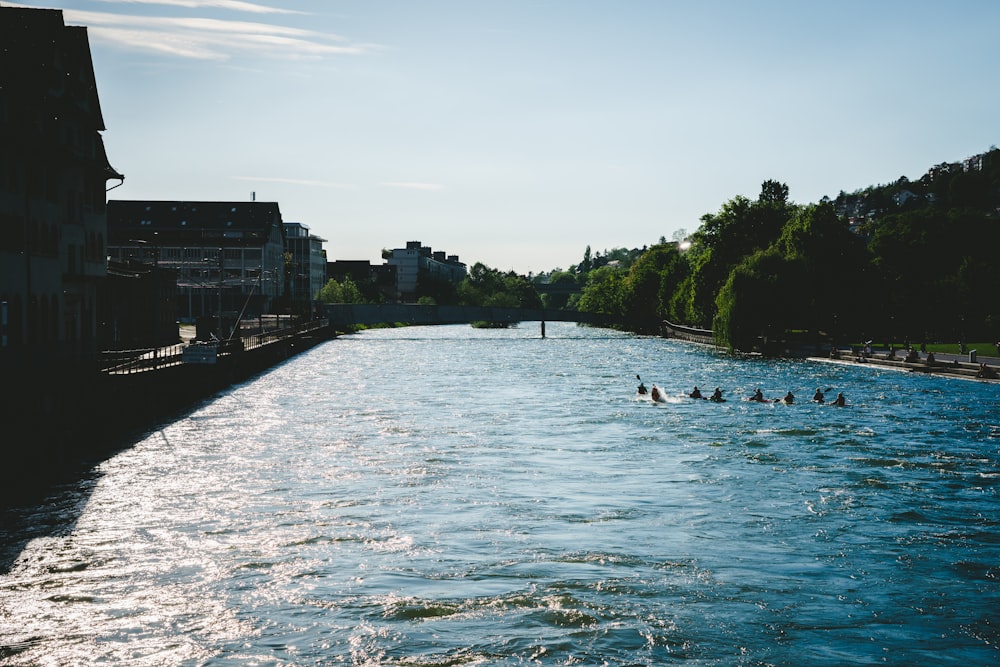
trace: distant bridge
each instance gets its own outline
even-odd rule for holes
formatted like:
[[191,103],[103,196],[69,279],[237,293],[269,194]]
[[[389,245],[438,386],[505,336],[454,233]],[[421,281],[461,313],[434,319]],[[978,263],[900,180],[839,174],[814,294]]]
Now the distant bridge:
[[322,304],[323,314],[334,328],[342,326],[401,323],[415,325],[426,325],[468,323],[480,321],[507,324],[532,321],[562,321],[583,323],[599,326],[626,325],[621,317],[576,311],[548,309],[476,307],[468,306],[441,306],[402,304]]
[[533,287],[538,294],[544,294],[567,295],[582,293],[583,287],[576,283],[533,283]]

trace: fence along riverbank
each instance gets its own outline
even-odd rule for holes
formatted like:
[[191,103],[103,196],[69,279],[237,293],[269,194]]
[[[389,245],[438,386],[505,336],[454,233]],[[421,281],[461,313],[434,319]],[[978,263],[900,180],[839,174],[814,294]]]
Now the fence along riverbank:
[[[979,355],[976,350],[971,350],[966,356],[943,353],[935,356],[913,352],[915,356],[908,359],[905,354],[889,348],[868,353],[849,348],[832,347],[828,357],[805,353],[805,349],[817,347],[799,343],[794,346],[799,352],[794,354],[790,346],[788,351],[794,356],[802,356],[814,361],[853,364],[867,364],[901,371],[992,382],[1000,382],[1000,357]],[[674,324],[664,320],[663,325],[664,336],[706,345],[717,346],[713,331]]]

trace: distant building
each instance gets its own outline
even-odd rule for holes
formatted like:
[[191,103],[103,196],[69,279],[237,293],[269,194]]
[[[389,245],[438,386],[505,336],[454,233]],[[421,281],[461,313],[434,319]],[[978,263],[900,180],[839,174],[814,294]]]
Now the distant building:
[[318,293],[326,282],[326,254],[322,244],[327,240],[310,233],[308,226],[297,222],[285,222],[284,226],[285,232],[285,248],[288,255],[288,261],[286,265],[289,293],[295,312],[302,313],[310,312],[311,304],[316,301]]
[[177,271],[177,319],[194,320],[212,318],[223,321],[221,337],[241,314],[247,318],[276,311],[285,292],[284,229],[278,204],[273,202],[161,201],[136,201],[110,200],[107,211],[109,242],[108,254],[111,261],[124,263],[137,261]]
[[371,280],[373,276],[373,268],[371,264],[368,260],[336,260],[327,264],[327,277],[341,282],[346,278],[350,278],[353,282],[358,283]]
[[964,160],[962,164],[964,171],[982,171],[986,162],[987,154],[977,154]]
[[13,363],[28,364],[37,359],[93,356],[97,350],[98,287],[106,274],[106,232],[105,209],[107,180],[124,180],[108,162],[101,133],[104,128],[86,27],[65,26],[62,11],[0,7],[0,229],[0,356]]
[[924,184],[929,183],[938,178],[945,175],[955,174],[961,172],[963,168],[961,163],[941,163],[930,168],[921,180]]
[[413,300],[417,291],[420,277],[424,275],[456,284],[462,281],[467,275],[467,266],[460,262],[457,255],[447,255],[441,251],[434,251],[429,247],[423,246],[420,241],[408,241],[405,248],[398,248],[384,254],[387,264],[395,267],[397,298],[404,301]]

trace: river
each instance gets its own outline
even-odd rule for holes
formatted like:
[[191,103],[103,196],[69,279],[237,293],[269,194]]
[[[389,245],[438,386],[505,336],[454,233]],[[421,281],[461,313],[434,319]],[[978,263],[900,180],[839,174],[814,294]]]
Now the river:
[[[56,490],[45,502],[8,514],[0,542],[0,664],[9,665],[872,665],[983,665],[1000,663],[1000,385],[809,361],[738,359],[701,346],[569,324],[525,323],[503,331],[451,326],[371,330],[329,341],[207,401],[95,467],[85,478]],[[636,395],[636,374],[665,390],[667,402],[655,404]],[[846,408],[809,402],[815,388],[846,394]],[[692,386],[723,389],[727,403],[686,399]],[[795,392],[794,405],[741,401],[759,387],[768,399]]]

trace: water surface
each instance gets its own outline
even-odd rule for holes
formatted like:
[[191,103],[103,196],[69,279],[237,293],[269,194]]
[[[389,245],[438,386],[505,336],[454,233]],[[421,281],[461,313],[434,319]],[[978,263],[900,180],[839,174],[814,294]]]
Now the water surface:
[[[19,513],[2,538],[10,568],[0,576],[0,660],[1,664],[234,665],[743,665],[997,664],[1000,660],[1000,511],[1000,386],[834,364],[737,359],[694,345],[571,325],[526,323],[510,331],[451,326],[368,331],[328,342],[243,385],[228,390],[98,466],[88,478]],[[668,401],[656,405],[635,395],[635,375],[666,390]],[[757,386],[770,398],[792,391],[802,400],[794,405],[742,402]],[[847,394],[846,408],[808,402],[817,387]],[[720,385],[729,401],[719,404],[683,397],[696,384],[706,391]]]

